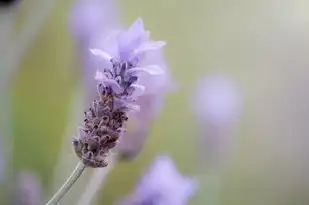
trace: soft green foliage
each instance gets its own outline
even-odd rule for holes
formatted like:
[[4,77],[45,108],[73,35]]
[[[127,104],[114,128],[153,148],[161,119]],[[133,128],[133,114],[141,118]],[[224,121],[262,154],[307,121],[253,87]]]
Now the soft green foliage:
[[68,34],[67,23],[67,11],[70,6],[59,0],[56,7],[43,26],[41,31],[22,60],[19,72],[14,76],[12,89],[13,93],[12,99],[13,105],[13,137],[14,141],[13,160],[13,165],[16,172],[20,170],[34,170],[39,174],[45,187],[51,183],[51,177],[59,154],[63,133],[66,128],[68,117],[68,109],[72,94],[73,89],[76,84],[78,76],[78,69],[75,68],[73,54],[72,41]]
[[[214,0],[177,1],[173,0],[159,0],[155,1],[139,0],[121,1],[126,23],[130,23],[139,16],[143,17],[145,24],[152,32],[154,39],[162,39],[168,42],[166,53],[170,67],[180,85],[179,93],[169,95],[164,111],[157,121],[141,155],[134,162],[118,164],[113,170],[100,194],[98,204],[112,204],[130,191],[151,161],[159,152],[167,152],[172,156],[183,173],[197,176],[201,181],[202,190],[192,201],[193,205],[214,204],[211,197],[216,186],[216,174],[210,173],[209,179],[203,175],[209,172],[199,165],[196,149],[196,137],[195,123],[190,113],[188,104],[195,81],[199,76],[211,71],[225,72],[234,77],[239,83],[246,96],[245,117],[235,138],[237,152],[230,156],[230,162],[224,176],[222,190],[219,194],[222,204],[228,205],[253,204],[306,204],[308,185],[297,186],[297,182],[302,182],[306,175],[301,169],[304,165],[294,159],[304,159],[304,153],[300,151],[296,152],[298,145],[291,144],[279,146],[283,139],[294,137],[295,131],[297,140],[307,132],[306,125],[298,122],[296,127],[291,126],[300,111],[292,108],[294,103],[287,101],[292,97],[302,102],[302,95],[297,95],[298,87],[288,85],[309,81],[302,76],[309,73],[305,70],[276,70],[272,65],[276,63],[265,61],[260,64],[254,64],[256,58],[264,59],[263,52],[256,54],[255,45],[261,45],[254,37],[250,38],[251,32],[257,27],[262,32],[265,24],[264,38],[273,31],[277,35],[277,16],[273,16],[270,10],[265,11],[268,4],[257,1],[223,1],[221,5]],[[44,184],[46,196],[51,184],[52,176],[68,121],[68,110],[72,104],[73,91],[78,83],[80,67],[79,60],[74,54],[73,41],[67,30],[67,12],[72,2],[57,0],[57,4],[42,30],[24,58],[19,71],[13,79],[13,134],[14,144],[13,157],[14,173],[21,169],[32,169],[38,173]],[[265,19],[264,15],[270,18],[257,25],[254,18]],[[296,178],[292,185],[288,181]]]

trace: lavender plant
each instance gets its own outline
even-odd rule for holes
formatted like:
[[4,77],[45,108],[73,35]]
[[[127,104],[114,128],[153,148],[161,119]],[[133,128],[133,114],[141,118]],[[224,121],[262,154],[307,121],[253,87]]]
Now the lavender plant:
[[[99,67],[94,77],[97,81],[97,87],[95,88],[97,92],[97,99],[94,99],[89,107],[84,113],[84,122],[83,126],[79,128],[79,136],[73,138],[73,147],[76,154],[81,160],[72,174],[60,189],[47,204],[57,204],[60,200],[69,190],[82,173],[86,167],[99,168],[108,166],[108,156],[112,149],[116,147],[120,139],[125,131],[126,123],[129,119],[129,113],[139,111],[139,107],[136,102],[139,97],[156,83],[154,76],[165,75],[164,71],[146,56],[151,51],[160,49],[167,44],[163,41],[154,41],[150,39],[150,32],[144,29],[142,19],[138,18],[127,30],[119,30],[113,31],[102,40],[100,49],[94,48],[89,48],[89,51],[95,56],[106,62],[104,67]],[[152,82],[152,84],[146,83],[144,82]]]
[[[83,72],[83,77],[85,88],[86,101],[94,95],[93,88],[94,85],[93,76],[96,70],[95,68],[103,66],[106,62],[101,61],[89,54],[88,48],[95,46],[100,49],[104,45],[102,42],[102,36],[106,35],[111,30],[122,27],[119,20],[120,12],[118,12],[117,1],[113,0],[78,0],[72,9],[70,15],[70,25],[72,32],[76,37],[77,43],[82,52]],[[145,77],[143,84],[148,87],[144,94],[137,99],[136,104],[140,106],[141,111],[130,115],[131,120],[130,122],[131,128],[120,141],[118,147],[118,159],[125,160],[134,158],[140,151],[151,130],[153,123],[162,110],[167,94],[172,92],[177,87],[166,61],[162,49],[148,51],[143,60],[151,64],[155,64],[165,71],[165,75],[158,75],[150,79]],[[142,24],[136,25],[139,31],[136,35],[127,35],[125,42],[134,42],[137,35],[143,35],[150,31],[145,30]]]
[[137,186],[135,190],[119,204],[124,205],[184,205],[188,203],[190,197],[194,195],[197,189],[197,181],[191,178],[183,176],[177,169],[173,161],[170,157],[165,155],[162,155],[157,157],[151,165],[147,173],[142,177]]
[[197,83],[195,88],[194,95],[190,98],[192,111],[198,123],[197,130],[200,130],[199,143],[202,152],[200,156],[203,156],[202,160],[210,167],[216,167],[218,168],[224,164],[225,159],[228,155],[228,150],[230,150],[234,126],[241,116],[242,110],[242,94],[238,88],[238,87],[232,78],[226,75],[213,75],[215,74],[203,76]]
[[37,173],[22,171],[17,175],[14,189],[14,205],[41,205],[43,202],[43,194],[41,182],[36,174]]

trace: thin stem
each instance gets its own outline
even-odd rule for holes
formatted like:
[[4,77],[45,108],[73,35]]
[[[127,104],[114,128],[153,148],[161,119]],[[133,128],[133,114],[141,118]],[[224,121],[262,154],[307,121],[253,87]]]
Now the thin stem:
[[78,164],[72,173],[66,181],[62,186],[54,195],[46,204],[47,205],[56,205],[61,200],[63,196],[65,196],[77,180],[81,175],[85,169],[86,168],[84,164],[80,162]]
[[96,197],[98,192],[102,186],[108,174],[112,169],[116,163],[116,157],[115,155],[111,155],[109,159],[109,162],[107,167],[103,168],[99,168],[95,169],[94,173],[93,173],[91,178],[87,185],[83,194],[77,204],[78,205],[90,205],[94,201]]

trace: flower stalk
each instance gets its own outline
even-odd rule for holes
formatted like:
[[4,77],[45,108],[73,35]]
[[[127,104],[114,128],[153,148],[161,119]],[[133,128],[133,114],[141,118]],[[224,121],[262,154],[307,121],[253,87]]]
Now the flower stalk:
[[46,204],[47,205],[54,205],[58,204],[59,201],[68,193],[71,188],[75,183],[81,175],[85,169],[86,167],[83,163],[79,162],[76,167],[72,173],[66,181],[62,186],[54,195]]

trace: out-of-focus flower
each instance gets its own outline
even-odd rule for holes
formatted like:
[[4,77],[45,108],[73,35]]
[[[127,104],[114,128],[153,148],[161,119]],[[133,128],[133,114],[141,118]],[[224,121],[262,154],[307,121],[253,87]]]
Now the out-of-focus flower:
[[15,187],[14,205],[42,205],[43,203],[43,193],[41,183],[36,174],[29,172],[20,172],[16,178]]
[[84,43],[88,43],[95,36],[100,36],[106,34],[107,31],[110,31],[110,29],[114,29],[117,21],[117,17],[115,9],[116,0],[78,0],[74,5],[71,11],[70,16],[69,22],[71,30],[78,39]]
[[144,85],[145,77],[155,85],[158,83],[151,78],[157,75],[165,75],[164,70],[155,64],[150,64],[144,59],[148,52],[159,49],[166,44],[162,41],[152,41],[149,37],[149,32],[144,31],[141,19],[137,19],[128,30],[116,31],[110,33],[102,42],[102,47],[96,48],[91,48],[90,51],[95,57],[99,57],[102,61],[106,61],[106,64],[102,64],[97,70],[95,78],[98,82],[97,89],[99,100],[94,100],[89,110],[85,113],[84,126],[80,128],[79,138],[74,138],[73,143],[77,156],[81,159],[84,165],[91,167],[104,167],[108,165],[106,159],[109,151],[117,145],[120,136],[122,135],[125,128],[125,123],[128,119],[128,114],[132,111],[139,111],[140,107],[136,104],[136,100],[147,91],[147,86],[154,86],[151,84]]
[[194,179],[182,176],[177,169],[173,162],[171,158],[167,156],[158,156],[153,163],[148,171],[139,182],[136,188],[132,194],[125,199],[121,204],[126,205],[184,205],[188,203],[190,197],[196,192],[197,188],[197,183]]
[[198,121],[199,129],[202,132],[200,138],[202,142],[201,145],[209,160],[219,162],[218,158],[221,159],[227,151],[230,143],[231,132],[235,122],[240,116],[242,109],[242,98],[238,89],[230,77],[222,75],[209,75],[200,80],[197,84],[192,103],[192,110]]
[[99,48],[99,47],[106,36],[112,31],[120,27],[118,20],[119,13],[116,6],[117,2],[116,0],[78,0],[74,5],[70,13],[69,20],[70,27],[71,31],[76,38],[77,54],[80,57],[82,66],[82,76],[85,99],[84,105],[88,105],[91,101],[88,99],[93,99],[96,95],[96,91],[92,88],[95,87],[97,82],[92,78],[94,77],[98,67],[108,66],[105,61],[92,55],[89,49],[94,47]]
[[222,75],[209,75],[211,76],[206,76],[197,83],[195,95],[192,106],[194,113],[199,120],[218,126],[229,124],[234,122],[238,118],[241,111],[242,102],[240,96],[239,92],[232,79],[226,76]]

